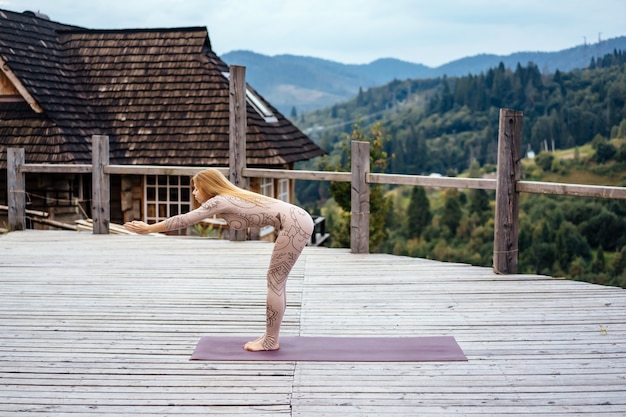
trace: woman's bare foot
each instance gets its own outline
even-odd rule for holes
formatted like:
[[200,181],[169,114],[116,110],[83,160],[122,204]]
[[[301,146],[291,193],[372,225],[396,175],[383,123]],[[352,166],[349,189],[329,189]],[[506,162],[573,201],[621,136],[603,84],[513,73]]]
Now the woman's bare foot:
[[263,336],[258,339],[246,343],[243,347],[245,350],[254,352],[259,351],[270,351],[279,350],[279,345],[277,341],[271,337]]

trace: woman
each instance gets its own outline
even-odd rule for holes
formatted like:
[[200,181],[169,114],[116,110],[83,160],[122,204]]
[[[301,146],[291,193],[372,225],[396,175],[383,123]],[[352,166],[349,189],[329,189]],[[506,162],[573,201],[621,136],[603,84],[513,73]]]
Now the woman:
[[279,332],[286,305],[286,282],[288,275],[307,243],[313,231],[313,222],[310,215],[302,209],[291,204],[236,187],[231,183],[216,169],[207,169],[196,174],[192,179],[193,195],[195,199],[193,212],[174,216],[154,224],[147,224],[141,221],[128,222],[124,225],[129,231],[142,234],[182,229],[217,214],[226,221],[232,229],[244,229],[250,227],[274,226],[279,232],[273,250],[267,275],[266,326],[265,334],[259,338],[244,345],[244,349],[251,351],[279,350]]

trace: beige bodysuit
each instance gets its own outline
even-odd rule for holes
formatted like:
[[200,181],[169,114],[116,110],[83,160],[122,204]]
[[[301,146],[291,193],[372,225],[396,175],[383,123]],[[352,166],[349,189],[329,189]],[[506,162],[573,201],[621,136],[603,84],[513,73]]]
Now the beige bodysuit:
[[188,213],[175,216],[166,220],[167,230],[176,230],[188,227],[214,215],[218,215],[225,220],[232,229],[242,229],[253,227],[274,226],[279,232],[273,250],[267,275],[266,326],[266,331],[261,341],[265,349],[274,349],[278,344],[278,337],[286,305],[286,283],[288,275],[305,247],[313,231],[313,222],[311,216],[304,210],[291,204],[277,200],[261,200],[257,203],[249,202],[236,197],[219,195],[208,200],[198,208]]

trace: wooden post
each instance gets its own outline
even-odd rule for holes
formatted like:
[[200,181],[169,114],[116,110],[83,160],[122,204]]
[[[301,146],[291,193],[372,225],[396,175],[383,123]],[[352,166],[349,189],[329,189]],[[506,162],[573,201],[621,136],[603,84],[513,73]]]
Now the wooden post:
[[516,189],[516,185],[521,175],[521,165],[520,161],[522,132],[522,112],[508,109],[500,109],[498,144],[497,177],[494,235],[494,245],[493,268],[496,273],[503,274],[516,274],[518,269],[518,228],[519,194]]
[[93,234],[108,234],[110,221],[110,184],[109,175],[105,172],[105,168],[109,163],[109,136],[93,135],[92,138],[92,208]]
[[25,153],[24,149],[12,148],[7,148],[7,185],[8,217],[8,227],[10,231],[19,230],[26,230],[26,219],[25,212],[26,208],[25,199],[25,174],[21,172],[21,167],[25,162]]
[[369,142],[353,141],[351,145],[351,155],[352,159],[351,164],[352,169],[351,192],[351,213],[350,244],[352,253],[369,253],[369,240],[370,188],[366,178],[370,171],[370,146]]
[[[230,151],[229,158],[229,179],[235,185],[242,188],[246,188],[243,172],[246,166],[246,139],[247,123],[246,100],[245,67],[239,66],[231,66],[229,80],[229,147]],[[246,239],[246,230],[236,230],[230,229],[230,241],[241,241]]]

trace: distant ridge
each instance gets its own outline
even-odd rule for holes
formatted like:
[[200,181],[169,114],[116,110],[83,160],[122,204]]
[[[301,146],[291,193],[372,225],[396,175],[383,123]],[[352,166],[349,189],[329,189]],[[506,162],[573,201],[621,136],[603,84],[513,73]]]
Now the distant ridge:
[[582,45],[555,52],[521,52],[505,55],[481,54],[456,60],[435,68],[391,58],[381,58],[367,64],[344,64],[319,58],[291,55],[268,56],[249,51],[234,51],[221,55],[222,59],[230,65],[246,66],[246,79],[250,84],[282,113],[289,116],[293,108],[299,113],[320,109],[353,98],[361,88],[365,90],[371,87],[383,85],[394,80],[429,78],[448,76],[462,76],[481,73],[502,63],[507,67],[514,69],[519,64],[524,66],[533,61],[544,72],[567,71],[588,66],[592,58],[611,53],[615,50],[626,50],[626,35],[592,44]]

